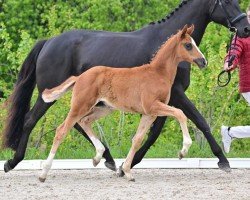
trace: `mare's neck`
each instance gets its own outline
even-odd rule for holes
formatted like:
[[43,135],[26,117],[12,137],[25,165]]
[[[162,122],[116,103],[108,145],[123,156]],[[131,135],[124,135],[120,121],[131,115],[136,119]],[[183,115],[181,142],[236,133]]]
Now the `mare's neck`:
[[160,45],[170,36],[176,32],[184,27],[184,25],[188,24],[190,25],[194,23],[195,29],[192,35],[197,45],[199,45],[204,34],[205,30],[207,26],[210,21],[208,12],[209,14],[210,1],[198,0],[189,0],[187,3],[182,5],[178,10],[173,12],[173,14],[168,16],[165,20],[160,23],[156,22],[153,24],[149,25],[142,29],[142,32],[147,35],[149,41],[154,41],[153,43],[151,42],[153,53],[157,50]]

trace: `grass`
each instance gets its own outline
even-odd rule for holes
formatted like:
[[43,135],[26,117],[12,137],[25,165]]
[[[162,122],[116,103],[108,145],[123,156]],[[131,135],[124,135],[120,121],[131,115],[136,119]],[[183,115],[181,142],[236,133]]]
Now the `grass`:
[[[110,148],[111,153],[114,158],[125,158],[131,145],[131,140],[136,130],[140,117],[139,115],[135,115],[125,114],[121,112],[115,112],[115,113],[99,121],[94,127],[95,132],[100,134],[99,136]],[[63,112],[59,112],[54,110],[49,110],[45,117],[41,119],[32,132],[25,157],[25,159],[46,159],[49,153],[51,145],[53,140],[55,129],[63,120],[65,117],[65,107],[62,103],[57,106],[63,110]],[[163,129],[161,134],[157,140],[148,151],[145,157],[148,158],[178,158],[178,153],[182,146],[182,134],[178,123],[174,119],[169,119]],[[79,159],[92,158],[95,154],[95,150],[88,141],[75,131],[71,131],[60,146],[56,155],[56,159]],[[194,128],[189,127],[191,138],[192,136],[193,143],[187,156],[189,158],[197,157],[206,158],[215,158],[210,148],[203,135],[195,138]],[[250,153],[250,147],[249,149],[250,139],[238,139],[240,140],[233,141],[231,151],[226,157],[241,157],[239,158],[249,157]],[[2,150],[0,153],[0,160],[12,159],[13,152],[9,150]],[[220,145],[221,141],[219,130],[214,130],[213,135]],[[188,126],[194,126],[191,122]],[[40,139],[42,131],[43,132],[41,140]]]
[[[79,159],[92,158],[95,154],[95,150],[84,138],[80,138],[83,140],[79,144],[73,147],[68,148],[67,142],[63,143],[58,150],[56,157],[58,159]],[[159,141],[154,144],[146,154],[145,158],[177,158],[178,152],[181,148],[181,143],[177,144],[178,143],[164,142],[159,137]],[[199,143],[194,142],[190,149],[187,158],[201,157],[202,158],[211,158],[216,157],[212,153],[208,144],[206,143],[204,147],[200,149]],[[43,149],[42,148],[28,147],[26,154],[25,159],[29,160],[34,159],[46,159],[49,152],[49,148]],[[249,148],[245,150],[238,150],[237,147],[238,145],[236,140],[232,145],[231,152],[226,156],[230,158],[235,157],[244,158],[249,156],[250,154]],[[130,147],[129,143],[128,145],[122,145],[121,149],[117,146],[110,146],[111,153],[114,158],[125,158],[128,151]],[[12,158],[13,154],[12,150],[5,150],[0,152],[0,160],[6,160]],[[84,145],[80,144],[84,142]]]

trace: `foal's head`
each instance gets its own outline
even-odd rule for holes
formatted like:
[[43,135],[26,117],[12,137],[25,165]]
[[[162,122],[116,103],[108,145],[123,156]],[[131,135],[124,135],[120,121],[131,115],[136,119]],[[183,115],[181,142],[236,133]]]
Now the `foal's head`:
[[204,56],[197,46],[195,42],[191,36],[194,30],[194,25],[193,25],[188,28],[188,27],[186,24],[183,29],[178,32],[176,36],[177,38],[177,50],[176,48],[177,57],[182,61],[186,61],[191,63],[196,64],[201,68],[204,68],[207,64],[207,62]]

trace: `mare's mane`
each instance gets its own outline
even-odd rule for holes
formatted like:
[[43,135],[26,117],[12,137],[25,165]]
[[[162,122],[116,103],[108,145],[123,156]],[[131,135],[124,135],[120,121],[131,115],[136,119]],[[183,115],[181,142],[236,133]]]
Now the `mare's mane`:
[[176,8],[167,15],[166,16],[166,17],[161,19],[161,20],[156,21],[158,22],[150,22],[150,25],[155,25],[156,23],[160,23],[164,22],[169,19],[170,19],[171,15],[172,17],[176,11],[177,11],[186,4],[190,1],[192,0],[183,0]]

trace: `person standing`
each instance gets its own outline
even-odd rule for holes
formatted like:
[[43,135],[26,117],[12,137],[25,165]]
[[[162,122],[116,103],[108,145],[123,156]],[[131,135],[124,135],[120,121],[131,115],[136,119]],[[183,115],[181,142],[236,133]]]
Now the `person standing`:
[[[239,90],[242,95],[249,105],[250,107],[250,37],[245,38],[241,38],[237,37],[235,44],[234,42],[234,38],[230,49],[232,49],[228,53],[225,60],[224,66],[224,70],[229,71],[233,70],[238,67],[239,69]],[[232,140],[232,139],[237,138],[250,138],[250,126],[237,126],[233,127],[227,126],[222,126],[221,129],[221,134],[222,138],[223,148],[226,153],[229,153]],[[247,18],[250,25],[250,5],[247,10]],[[230,63],[229,60],[233,60]]]

